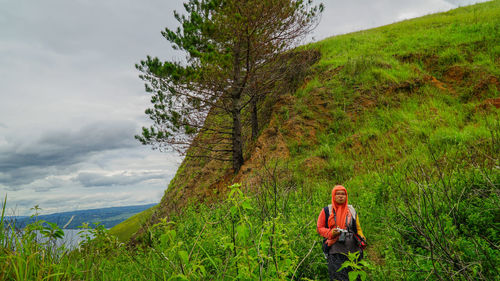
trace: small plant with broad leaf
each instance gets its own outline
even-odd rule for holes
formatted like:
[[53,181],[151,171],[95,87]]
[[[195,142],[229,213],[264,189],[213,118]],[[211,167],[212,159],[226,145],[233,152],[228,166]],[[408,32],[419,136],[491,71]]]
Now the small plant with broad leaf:
[[352,253],[350,252],[347,254],[348,260],[344,262],[338,271],[340,271],[344,269],[345,268],[349,268],[350,266],[351,270],[348,274],[349,278],[350,281],[355,281],[361,279],[361,281],[363,281],[367,280],[367,276],[366,269],[373,269],[373,266],[369,264],[366,260],[360,260],[360,252],[356,252]]

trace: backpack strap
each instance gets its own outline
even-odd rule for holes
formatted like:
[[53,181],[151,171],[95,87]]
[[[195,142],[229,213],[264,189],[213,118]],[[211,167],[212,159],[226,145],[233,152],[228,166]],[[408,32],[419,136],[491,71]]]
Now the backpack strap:
[[[328,223],[328,219],[332,209],[331,205],[328,205],[323,208],[324,213],[325,217],[325,227],[328,228],[329,228]],[[326,260],[327,259],[328,259],[329,248],[331,248],[326,244],[327,238],[323,238],[322,249]]]
[[352,217],[355,219],[356,217],[356,211],[352,205],[348,204],[348,208],[350,212]]
[[353,232],[357,234],[357,230],[356,219],[357,215],[356,211],[352,205],[348,205],[348,208],[350,212],[351,216],[351,226],[350,226]]
[[324,207],[325,221],[325,227],[328,228],[329,228],[328,224],[328,220],[331,210],[330,212],[331,208],[331,205]]

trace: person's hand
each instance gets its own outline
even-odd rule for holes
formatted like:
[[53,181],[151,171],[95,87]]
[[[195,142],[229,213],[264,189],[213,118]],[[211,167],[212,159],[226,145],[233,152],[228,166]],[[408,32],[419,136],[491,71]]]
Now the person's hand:
[[341,232],[336,229],[332,229],[330,232],[330,237],[328,238],[333,239],[340,234],[340,233]]

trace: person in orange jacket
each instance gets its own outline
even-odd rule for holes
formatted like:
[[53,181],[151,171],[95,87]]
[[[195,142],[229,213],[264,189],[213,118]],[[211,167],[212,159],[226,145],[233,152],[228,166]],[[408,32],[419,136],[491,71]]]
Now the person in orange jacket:
[[[332,191],[332,204],[327,207],[323,208],[319,215],[317,222],[317,232],[326,239],[324,247],[325,255],[327,255],[330,280],[349,280],[348,275],[350,268],[345,268],[339,272],[336,272],[347,259],[347,253],[351,252],[360,252],[360,257],[362,257],[362,251],[366,245],[366,240],[364,236],[359,222],[359,218],[354,208],[348,204],[348,196],[346,188],[340,185],[336,185]],[[326,218],[325,210],[329,213],[328,218]]]

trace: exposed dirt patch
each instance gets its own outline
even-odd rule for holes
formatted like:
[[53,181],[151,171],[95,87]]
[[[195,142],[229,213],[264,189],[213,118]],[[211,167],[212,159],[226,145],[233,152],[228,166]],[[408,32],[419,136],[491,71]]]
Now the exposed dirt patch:
[[431,84],[435,87],[441,90],[447,91],[448,90],[446,84],[442,82],[435,77],[431,75],[429,75],[424,78],[427,82]]
[[420,61],[424,55],[420,53],[409,53],[405,54],[398,54],[394,55],[395,58],[404,63],[413,63],[417,61]]
[[364,96],[360,96],[356,102],[356,104],[357,104],[364,108],[362,109],[367,109],[375,107],[377,104],[377,102],[376,97]]
[[425,66],[429,67],[433,66],[437,64],[439,58],[438,56],[434,54],[416,53],[406,53],[408,54],[403,54],[399,55],[399,54],[394,55],[395,58],[404,63],[411,63],[422,62]]
[[426,67],[426,68],[431,69],[435,69],[438,64],[439,58],[437,55],[433,54],[431,55],[425,56],[422,61]]
[[443,80],[449,82],[458,84],[462,84],[464,79],[466,79],[470,76],[470,72],[468,70],[461,66],[455,65],[456,66],[452,66],[444,73],[443,78]]
[[356,133],[355,133],[346,138],[343,142],[339,143],[339,147],[343,150],[349,151],[348,150],[354,151],[352,152],[354,153],[359,153],[362,149],[363,147],[360,140],[361,138],[360,134]]
[[489,91],[489,87],[493,87],[497,89],[497,91],[500,91],[500,83],[498,78],[492,75],[490,75],[482,79],[475,85],[473,90],[475,96],[482,96],[485,92]]
[[486,109],[490,107],[500,108],[500,98],[491,98],[483,101],[478,107],[482,109]]
[[[264,130],[258,138],[252,151],[250,158],[246,160],[240,171],[233,181],[244,183],[250,189],[258,184],[255,174],[260,169],[269,161],[271,157],[275,159],[285,160],[290,157],[290,151],[288,145],[291,141],[302,147],[314,146],[318,142],[317,137],[317,133],[327,128],[327,122],[331,122],[330,110],[332,105],[330,100],[326,99],[328,94],[325,89],[318,88],[311,91],[307,97],[307,101],[309,113],[305,114],[296,111],[294,107],[298,101],[296,97],[289,95],[283,95],[274,106],[272,111],[277,114],[271,120],[267,129]],[[313,157],[305,161],[305,168],[311,171],[319,170],[320,165],[325,165],[325,160],[318,157]],[[285,107],[290,115],[286,121],[280,120],[279,114]]]
[[403,96],[409,95],[417,91],[425,82],[425,80],[419,79],[413,79],[415,80],[406,81],[399,83],[395,83],[381,86],[372,90],[363,92],[357,97],[347,113],[351,118],[354,122],[359,112],[369,109],[374,108],[381,104],[384,105],[393,105]]
[[424,82],[419,79],[409,81],[405,81],[401,83],[393,84],[390,85],[383,91],[387,94],[391,94],[395,92],[402,92],[411,93],[413,92],[420,87],[423,83]]
[[337,67],[328,69],[328,70],[322,72],[320,76],[320,79],[323,81],[328,81],[340,73],[340,72],[344,67],[344,65],[342,65]]
[[315,172],[322,170],[326,165],[326,160],[322,158],[317,156],[312,156],[314,157],[307,158],[303,163],[304,166],[303,166],[305,170],[310,172],[313,174],[318,174]]
[[270,157],[274,158],[283,159],[289,158],[289,151],[283,136],[276,127],[270,125],[259,137],[249,159],[245,161],[239,172],[234,179],[233,182],[244,182],[247,184],[252,185],[250,178],[253,170],[262,167],[262,164],[269,160]]

